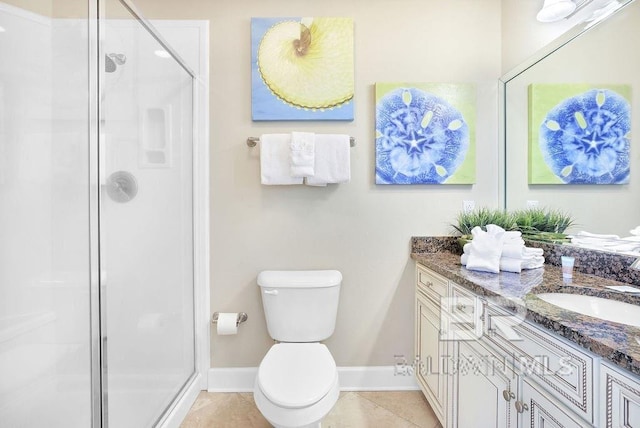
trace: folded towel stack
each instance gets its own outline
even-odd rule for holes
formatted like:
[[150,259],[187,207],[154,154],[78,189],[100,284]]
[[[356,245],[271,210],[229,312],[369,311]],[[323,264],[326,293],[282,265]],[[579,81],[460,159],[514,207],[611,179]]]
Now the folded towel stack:
[[265,134],[260,137],[261,177],[261,183],[267,185],[282,185],[301,184],[305,183],[311,186],[325,186],[329,183],[345,183],[350,181],[350,139],[348,135],[326,134],[318,134],[302,132],[293,132],[289,134]]
[[[524,269],[534,269],[544,266],[543,249],[526,247],[519,231],[507,231],[495,225],[487,225],[487,232],[482,231],[481,227],[477,227],[472,230],[473,239],[463,247],[464,252],[461,258],[461,264],[470,270],[476,270],[495,273],[502,271],[519,273]],[[476,246],[477,237],[482,238]],[[493,238],[487,238],[485,234]]]
[[472,230],[473,239],[469,245],[469,252],[465,264],[467,269],[495,273],[500,272],[500,261],[504,239],[504,235],[505,231],[501,228],[497,229],[489,226],[494,226],[489,224],[486,233],[481,227],[477,226]]
[[612,234],[599,234],[582,231],[572,236],[571,237],[571,243],[583,247],[593,249],[637,254],[640,253],[640,236],[634,235],[635,229],[631,230],[632,236],[622,238],[618,235]]

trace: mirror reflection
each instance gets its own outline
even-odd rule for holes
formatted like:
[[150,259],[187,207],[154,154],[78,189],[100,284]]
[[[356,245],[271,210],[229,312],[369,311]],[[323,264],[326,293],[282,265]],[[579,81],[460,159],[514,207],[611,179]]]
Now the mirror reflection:
[[[600,22],[586,22],[582,28],[566,35],[564,44],[556,42],[546,55],[506,75],[502,80],[504,84],[504,203],[507,210],[516,210],[534,206],[555,208],[571,214],[575,219],[575,225],[567,233],[589,232],[594,234],[632,237],[640,224],[640,146],[637,141],[640,129],[640,97],[634,90],[640,86],[640,56],[636,54],[640,24],[640,4],[638,0],[631,0]],[[620,149],[626,137],[629,171],[628,178],[612,180],[568,180],[577,174],[578,169],[596,171],[608,168],[607,163],[611,164],[614,152],[622,159],[625,155],[624,151],[606,150],[594,143],[597,129],[600,136],[615,127],[619,120],[610,115],[604,123],[600,112],[600,117],[591,117],[568,105],[580,101],[587,108],[583,97],[589,88],[595,89],[592,106],[601,111],[607,108],[605,88],[622,92],[622,98],[628,101],[629,125],[612,145]],[[563,131],[554,134],[557,141],[540,145],[541,134],[551,134],[564,126]],[[570,116],[573,128],[569,129],[564,116]],[[539,176],[540,165],[548,170]],[[578,150],[577,140],[585,140]],[[555,109],[555,116],[546,114]],[[583,143],[590,138],[592,144]]]

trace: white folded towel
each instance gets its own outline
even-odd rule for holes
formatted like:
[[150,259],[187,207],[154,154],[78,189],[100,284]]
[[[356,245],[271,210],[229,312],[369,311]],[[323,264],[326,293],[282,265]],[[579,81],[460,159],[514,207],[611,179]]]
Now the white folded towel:
[[303,184],[303,177],[292,177],[290,173],[290,162],[289,158],[291,134],[263,134],[260,138],[260,154],[261,176],[261,183],[265,185],[282,185]]
[[522,266],[523,262],[522,259],[513,258],[507,257],[501,257],[499,267],[500,265],[500,271],[504,271],[508,272],[519,273],[522,271]]
[[313,177],[306,177],[306,184],[313,186],[323,186],[329,183],[344,183],[350,181],[350,136],[341,134],[315,134],[315,173]]
[[544,254],[544,250],[540,248],[538,248],[524,247],[523,254],[524,256],[528,258],[530,256],[543,256]]
[[519,231],[505,231],[505,237],[504,239],[505,243],[509,243],[509,242],[514,240],[518,241],[522,236],[522,233]]
[[[543,256],[537,256],[529,260],[525,260],[507,257],[501,257],[499,263],[499,267],[500,271],[518,273],[523,270],[527,270],[539,268],[543,266],[545,260]],[[461,263],[464,267],[468,265],[469,254],[461,254]]]
[[522,269],[535,269],[543,266],[546,259],[542,256],[536,256],[530,259],[523,259],[522,262]]
[[291,132],[290,155],[290,173],[292,177],[307,177],[314,176],[315,172],[315,134],[306,132]]
[[478,225],[472,231],[473,238],[471,242],[471,248],[467,258],[466,268],[470,270],[474,270],[495,273],[499,273],[500,269],[500,259],[502,251],[504,235],[504,230],[496,226],[493,228],[487,228],[488,232],[483,231]]
[[528,269],[535,269],[543,266],[544,262],[544,257],[540,256],[536,256],[533,258],[528,260],[524,259],[520,259],[505,257],[501,257],[500,262],[500,270],[503,271],[510,272],[519,273],[523,270]]
[[619,235],[611,234],[600,234],[592,233],[585,231],[581,231],[574,235],[574,236],[578,238],[586,238],[607,239],[620,239]]
[[543,250],[539,248],[534,248],[526,247],[522,244],[504,244],[502,256],[511,258],[526,259],[531,258],[535,256],[543,256]]

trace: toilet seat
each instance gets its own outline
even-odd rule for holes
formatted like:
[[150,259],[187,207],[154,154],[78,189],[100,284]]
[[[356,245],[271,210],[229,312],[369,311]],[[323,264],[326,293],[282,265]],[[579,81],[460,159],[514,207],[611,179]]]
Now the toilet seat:
[[272,346],[263,359],[258,369],[257,384],[260,389],[267,399],[277,406],[293,409],[308,407],[318,402],[334,388],[337,382],[337,370],[335,362],[328,349],[324,344],[316,343],[280,343]]

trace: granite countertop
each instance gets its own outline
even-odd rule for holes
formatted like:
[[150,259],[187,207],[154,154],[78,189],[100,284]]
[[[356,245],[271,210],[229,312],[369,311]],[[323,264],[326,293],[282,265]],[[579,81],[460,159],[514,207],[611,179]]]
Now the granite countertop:
[[410,256],[416,262],[466,288],[499,304],[503,307],[517,313],[526,313],[526,319],[563,337],[615,364],[640,376],[640,328],[602,320],[560,308],[537,298],[536,293],[558,292],[598,296],[640,305],[640,295],[620,292],[604,288],[608,286],[629,284],[575,271],[572,279],[563,280],[560,267],[546,264],[541,268],[523,271],[521,274],[504,272],[496,274],[467,270],[460,262],[460,254],[456,253],[454,247],[441,249],[436,252],[426,252],[416,251],[415,245]]

